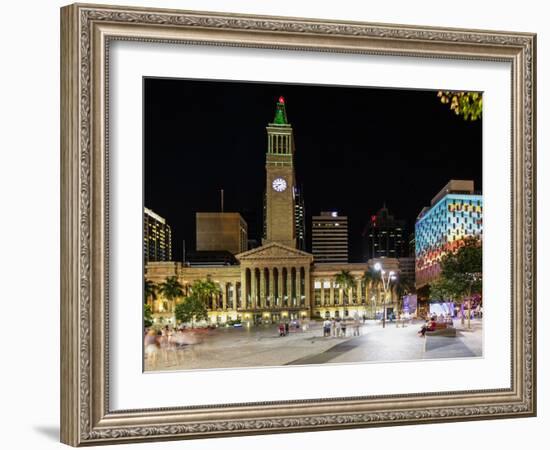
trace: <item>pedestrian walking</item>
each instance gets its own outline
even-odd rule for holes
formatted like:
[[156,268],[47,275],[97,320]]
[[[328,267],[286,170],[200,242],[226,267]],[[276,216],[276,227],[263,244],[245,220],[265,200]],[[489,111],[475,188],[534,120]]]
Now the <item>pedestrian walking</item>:
[[353,336],[359,336],[360,334],[360,322],[358,318],[356,318],[353,323]]
[[155,369],[156,368],[158,349],[157,338],[157,334],[155,330],[151,328],[148,332],[144,339],[144,352],[147,359],[150,365],[151,369]]
[[336,337],[339,337],[341,335],[342,327],[342,322],[343,321],[340,320],[336,321]]
[[347,318],[342,319],[341,328],[342,336],[345,337],[346,337],[347,322]]
[[279,331],[279,335],[280,337],[284,337],[285,335],[285,324],[282,322],[280,322],[278,326]]
[[290,325],[288,321],[286,321],[284,325],[285,329],[285,335],[288,335],[289,333]]
[[331,322],[327,317],[323,323],[323,337],[330,337],[331,331]]
[[337,322],[334,317],[331,321],[331,328],[332,336],[335,337],[337,336]]

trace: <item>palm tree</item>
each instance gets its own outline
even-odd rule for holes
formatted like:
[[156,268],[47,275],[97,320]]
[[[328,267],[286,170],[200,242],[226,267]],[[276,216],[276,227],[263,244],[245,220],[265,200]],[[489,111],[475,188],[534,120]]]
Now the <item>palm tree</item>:
[[152,307],[153,302],[157,297],[157,293],[158,287],[153,281],[149,280],[145,280],[144,283],[144,303]]
[[183,290],[183,286],[178,282],[176,275],[171,277],[167,277],[158,287],[158,293],[162,295],[165,299],[172,303],[178,298],[181,298],[184,294]]
[[221,291],[218,283],[211,280],[208,276],[206,280],[198,280],[194,282],[191,288],[193,295],[202,301],[208,306],[208,302],[211,300],[213,295],[219,295]]
[[377,290],[378,295],[377,299],[379,300],[380,292],[380,284],[381,282],[380,273],[371,269],[365,272],[363,276],[363,280],[365,285],[367,302],[371,304],[372,316],[375,316],[374,306],[370,301],[370,291]]
[[342,270],[340,273],[336,274],[335,279],[336,282],[343,291],[345,300],[347,297],[349,304],[349,289],[353,287],[355,281],[349,270]]

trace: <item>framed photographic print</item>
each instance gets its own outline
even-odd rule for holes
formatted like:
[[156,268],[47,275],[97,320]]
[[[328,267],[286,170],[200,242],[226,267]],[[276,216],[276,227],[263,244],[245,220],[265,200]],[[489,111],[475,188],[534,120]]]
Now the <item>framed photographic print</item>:
[[62,402],[61,441],[74,446],[99,444],[530,416],[536,415],[535,280],[535,34],[453,29],[76,4],[61,9],[62,167]]

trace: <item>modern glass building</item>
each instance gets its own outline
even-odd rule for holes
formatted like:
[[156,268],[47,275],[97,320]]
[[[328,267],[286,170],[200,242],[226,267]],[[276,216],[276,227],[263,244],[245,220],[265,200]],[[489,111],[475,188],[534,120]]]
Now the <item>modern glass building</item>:
[[418,216],[415,227],[416,285],[419,288],[437,279],[440,272],[439,262],[444,254],[455,251],[461,246],[466,237],[482,237],[483,223],[483,198],[481,194],[474,193],[473,186],[473,181],[451,180],[433,199],[430,207],[425,207]]

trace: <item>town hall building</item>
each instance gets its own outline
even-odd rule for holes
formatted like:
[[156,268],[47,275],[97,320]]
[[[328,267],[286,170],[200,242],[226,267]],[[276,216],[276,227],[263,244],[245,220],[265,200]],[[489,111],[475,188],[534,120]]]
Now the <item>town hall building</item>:
[[[399,273],[399,260],[392,258],[373,259],[363,263],[316,263],[314,256],[298,248],[295,214],[295,203],[296,181],[294,163],[295,146],[292,126],[288,123],[284,98],[280,97],[277,103],[274,120],[267,127],[267,149],[265,161],[266,177],[264,235],[261,246],[234,255],[239,264],[216,267],[192,267],[180,262],[150,262],[146,265],[145,278],[160,285],[167,277],[175,276],[182,285],[187,296],[194,281],[210,278],[220,286],[220,295],[212,298],[208,308],[209,320],[214,323],[223,323],[229,320],[239,320],[252,324],[298,319],[334,317],[371,317],[382,311],[385,303],[387,314],[397,308],[396,297],[393,292],[385,295],[380,285],[374,289],[363,281],[364,274],[372,268],[376,262],[380,262],[385,270]],[[174,323],[174,305],[157,298],[153,308],[154,317],[164,323]],[[353,286],[346,287],[346,291],[336,283],[336,276],[343,271],[349,271],[354,280]]]

